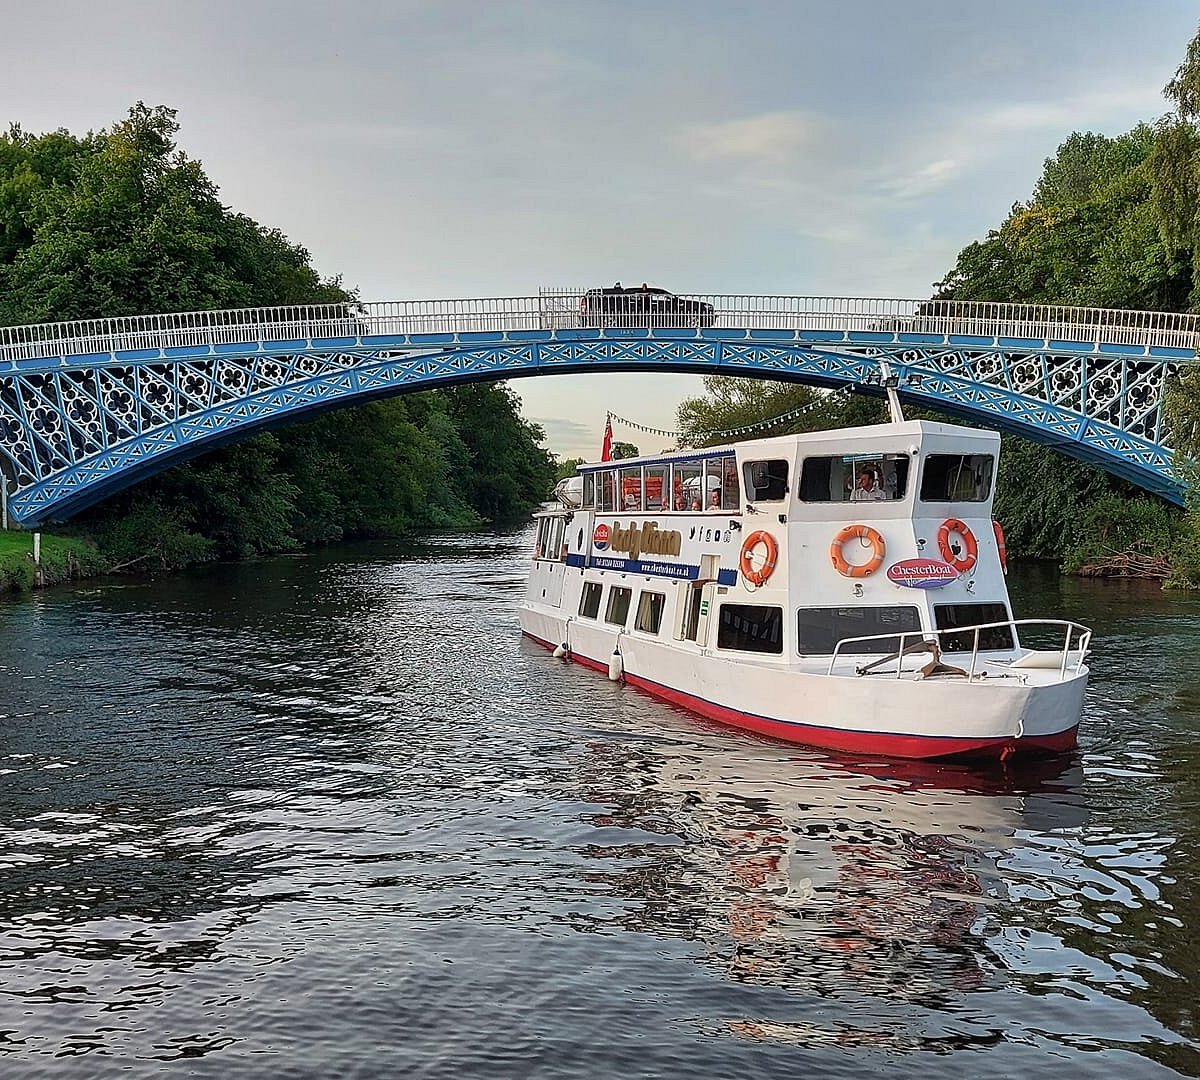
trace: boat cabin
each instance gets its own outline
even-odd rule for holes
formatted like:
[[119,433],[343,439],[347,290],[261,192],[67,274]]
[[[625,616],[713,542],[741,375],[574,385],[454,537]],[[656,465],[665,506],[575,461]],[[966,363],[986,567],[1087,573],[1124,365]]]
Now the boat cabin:
[[[945,652],[975,648],[976,633],[955,635],[955,628],[1011,621],[1002,563],[1002,535],[990,519],[1000,441],[997,433],[926,421],[906,422],[755,440],[734,445],[581,466],[571,506],[539,516],[534,550],[536,594],[555,576],[553,565],[582,577],[573,599],[560,597],[575,618],[627,621],[648,596],[661,596],[664,610],[678,610],[677,630],[704,647],[776,655],[782,663],[799,656],[829,656],[836,650],[864,653],[895,651],[900,633],[939,632]],[[978,649],[1005,651],[1017,647],[1011,627],[979,630]],[[637,634],[650,619],[637,619],[626,629]],[[701,612],[717,627],[710,641]],[[676,589],[698,594],[669,600]],[[561,571],[551,591],[561,591]]]

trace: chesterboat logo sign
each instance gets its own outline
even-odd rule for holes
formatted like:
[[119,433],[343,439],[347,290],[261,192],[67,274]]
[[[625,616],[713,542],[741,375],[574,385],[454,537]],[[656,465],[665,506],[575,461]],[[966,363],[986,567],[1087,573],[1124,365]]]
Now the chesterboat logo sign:
[[624,529],[615,523],[611,528],[602,524],[597,527],[592,538],[598,551],[610,546],[614,552],[625,552],[633,559],[638,559],[643,553],[657,555],[680,555],[682,539],[681,533],[675,530],[660,530],[654,522],[646,522],[640,525],[632,525]]
[[887,569],[887,578],[895,583],[904,587],[924,589],[939,588],[949,584],[957,579],[958,573],[953,566],[946,563],[927,559],[909,559],[894,564]]

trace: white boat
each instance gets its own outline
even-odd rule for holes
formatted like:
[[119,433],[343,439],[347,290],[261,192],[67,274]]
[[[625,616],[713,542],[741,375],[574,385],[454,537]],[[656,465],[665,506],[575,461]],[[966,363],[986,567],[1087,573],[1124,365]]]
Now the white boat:
[[909,758],[1006,757],[1018,752],[1059,753],[1075,747],[1086,684],[1090,629],[1065,620],[1013,620],[1005,583],[1003,533],[991,516],[1000,439],[996,433],[940,423],[902,420],[888,424],[742,442],[734,445],[582,466],[565,502],[537,515],[532,567],[521,609],[522,631],[549,649],[708,718],[775,738],[834,750]]

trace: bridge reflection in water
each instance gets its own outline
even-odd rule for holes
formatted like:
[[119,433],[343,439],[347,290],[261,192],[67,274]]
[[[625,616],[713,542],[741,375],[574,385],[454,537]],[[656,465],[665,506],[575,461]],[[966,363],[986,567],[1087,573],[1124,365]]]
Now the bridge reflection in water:
[[146,476],[229,441],[325,410],[397,394],[475,380],[586,372],[667,370],[749,376],[882,393],[889,381],[909,400],[1046,443],[1176,501],[1183,500],[1161,414],[1163,391],[1173,375],[1196,358],[1197,315],[943,301],[764,296],[689,297],[713,311],[702,318],[676,313],[580,315],[581,290],[545,290],[537,297],[315,306],[172,314],[0,328],[0,456],[14,519],[25,524],[66,517]]

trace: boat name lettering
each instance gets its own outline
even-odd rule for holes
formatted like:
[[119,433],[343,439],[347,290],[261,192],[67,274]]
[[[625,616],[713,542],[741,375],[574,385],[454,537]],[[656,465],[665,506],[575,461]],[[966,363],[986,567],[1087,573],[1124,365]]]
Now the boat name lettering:
[[888,568],[886,573],[889,580],[904,587],[925,589],[942,587],[955,581],[959,575],[957,570],[949,564],[929,559],[911,559],[898,562]]
[[625,529],[614,523],[609,530],[608,545],[614,552],[626,552],[635,560],[643,553],[658,555],[679,555],[681,550],[681,533],[675,530],[660,530],[654,522],[646,522],[639,525],[631,525]]

